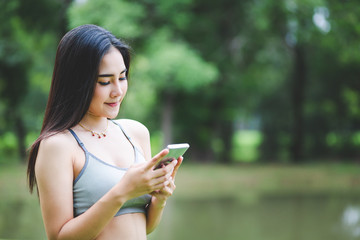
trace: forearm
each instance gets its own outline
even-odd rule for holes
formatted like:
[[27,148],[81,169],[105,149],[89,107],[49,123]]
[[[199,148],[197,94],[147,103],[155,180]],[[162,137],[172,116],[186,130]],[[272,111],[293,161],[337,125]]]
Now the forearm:
[[102,231],[106,225],[110,222],[116,213],[126,200],[120,197],[119,197],[115,190],[112,189],[106,194],[97,202],[84,213],[66,222],[60,230],[56,237],[48,239],[74,239],[78,240],[85,239],[93,239],[97,237]]
[[162,217],[163,211],[166,204],[166,201],[159,201],[154,197],[152,197],[151,203],[148,208],[147,215],[147,224],[146,228],[147,234],[148,234],[154,231],[154,230],[158,225],[159,224]]

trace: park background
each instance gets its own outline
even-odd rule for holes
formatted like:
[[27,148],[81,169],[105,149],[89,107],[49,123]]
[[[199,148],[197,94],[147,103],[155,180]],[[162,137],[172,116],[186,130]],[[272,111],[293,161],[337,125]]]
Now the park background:
[[79,0],[0,0],[0,235],[0,239],[46,239],[36,194],[30,195],[26,187],[26,163],[27,149],[39,134],[50,85],[57,44],[63,35],[72,28],[82,24],[91,23],[107,28],[132,46],[133,52],[128,94],[121,107],[119,117],[136,119],[144,124],[150,129],[153,155],[168,143],[187,142],[192,145],[177,176],[177,190],[169,202],[162,221],[157,230],[148,236],[150,240],[211,239],[282,240],[335,240],[360,239],[360,127],[360,2],[347,0]]

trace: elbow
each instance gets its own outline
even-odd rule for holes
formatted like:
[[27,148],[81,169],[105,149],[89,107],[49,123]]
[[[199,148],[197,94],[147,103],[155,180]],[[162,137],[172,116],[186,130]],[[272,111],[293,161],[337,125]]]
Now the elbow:
[[[63,235],[61,230],[58,232],[47,233],[47,239],[50,240],[68,240],[71,238],[64,236],[64,233]],[[71,239],[73,239],[72,237]]]
[[156,223],[149,221],[151,222],[147,222],[146,227],[146,233],[147,235],[151,233],[156,229],[157,225]]
[[147,221],[146,226],[146,233],[147,235],[151,233],[155,230],[156,226],[155,228],[154,224],[151,224],[151,222]]
[[47,238],[49,240],[59,240],[59,237],[55,235],[48,235]]
[[46,230],[47,239],[50,240],[59,240],[59,233],[56,231],[52,231]]
[[147,235],[153,232],[154,230],[154,228],[149,228],[147,227],[146,229],[146,233]]
[[60,231],[59,233],[55,233],[47,234],[48,240],[63,240],[68,239],[70,238],[65,238],[61,236]]

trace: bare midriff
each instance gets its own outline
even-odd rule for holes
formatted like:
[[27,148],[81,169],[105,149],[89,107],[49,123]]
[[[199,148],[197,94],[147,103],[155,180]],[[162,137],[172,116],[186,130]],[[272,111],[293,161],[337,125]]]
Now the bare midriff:
[[114,240],[118,239],[125,240],[146,240],[146,218],[145,214],[141,213],[133,213],[129,214],[126,214],[114,217],[110,222],[104,229],[96,239],[97,240]]

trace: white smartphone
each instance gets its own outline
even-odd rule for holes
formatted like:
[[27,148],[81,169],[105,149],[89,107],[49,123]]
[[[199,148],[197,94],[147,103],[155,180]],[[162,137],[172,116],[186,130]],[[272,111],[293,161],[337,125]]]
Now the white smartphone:
[[156,165],[154,169],[157,169],[167,165],[173,161],[173,160],[177,159],[185,153],[189,147],[189,144],[185,143],[182,143],[178,144],[170,144],[165,148],[169,149],[169,153]]

